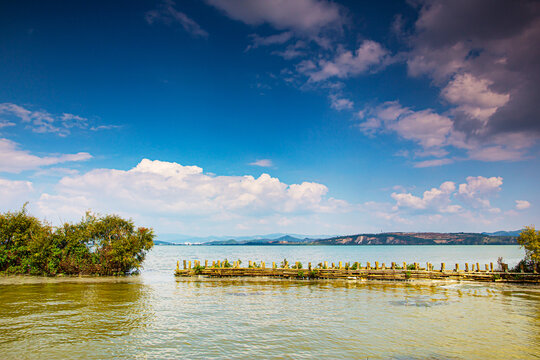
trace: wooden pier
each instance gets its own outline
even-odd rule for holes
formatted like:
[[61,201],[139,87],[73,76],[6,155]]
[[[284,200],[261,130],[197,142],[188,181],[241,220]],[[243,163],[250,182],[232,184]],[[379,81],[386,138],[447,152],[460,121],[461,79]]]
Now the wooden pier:
[[494,269],[493,263],[485,264],[482,268],[479,263],[466,263],[461,268],[459,263],[449,268],[442,262],[437,270],[430,262],[423,267],[418,263],[407,264],[407,263],[398,264],[394,262],[390,264],[380,263],[376,261],[372,264],[368,262],[364,265],[358,262],[352,263],[329,263],[325,261],[314,266],[310,262],[305,269],[299,261],[293,264],[284,261],[279,264],[274,262],[268,266],[263,262],[249,261],[246,267],[241,267],[241,262],[215,261],[210,262],[206,260],[202,263],[197,260],[191,261],[183,260],[182,269],[178,260],[175,276],[184,277],[200,276],[213,277],[268,277],[306,279],[324,279],[391,280],[402,281],[416,279],[501,282],[540,283],[540,273],[534,272],[510,272],[506,264],[502,264],[502,269]]

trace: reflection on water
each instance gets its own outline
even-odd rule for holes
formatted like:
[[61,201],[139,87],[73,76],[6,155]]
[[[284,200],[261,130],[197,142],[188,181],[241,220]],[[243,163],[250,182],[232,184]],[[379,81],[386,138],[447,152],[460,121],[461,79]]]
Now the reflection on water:
[[[174,279],[171,274],[178,253],[170,254],[164,246],[151,254],[145,271],[141,276],[124,279],[112,278],[0,278],[0,359],[34,358],[53,359],[76,358],[139,358],[143,359],[194,358],[311,358],[315,356],[328,358],[413,359],[467,359],[476,358],[511,359],[540,358],[540,288],[533,286],[446,282],[385,282],[346,280],[222,279]],[[223,258],[218,253],[213,258]]]

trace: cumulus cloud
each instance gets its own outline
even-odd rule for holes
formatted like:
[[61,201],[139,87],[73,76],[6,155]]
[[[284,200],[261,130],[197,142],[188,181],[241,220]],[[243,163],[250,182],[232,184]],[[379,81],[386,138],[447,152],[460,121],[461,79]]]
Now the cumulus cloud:
[[[540,95],[540,70],[537,61],[540,55],[540,50],[537,45],[540,41],[540,3],[533,1],[478,0],[473,2],[465,0],[447,1],[419,1],[419,16],[407,41],[412,47],[407,56],[409,74],[413,76],[426,75],[433,79],[435,85],[441,87],[442,98],[456,107],[452,108],[454,128],[480,143],[489,142],[492,137],[502,134],[524,134],[538,141],[540,133],[536,100]],[[516,158],[515,148],[520,144],[509,139],[506,143],[509,149],[507,154],[503,154],[504,149],[498,151],[502,159]]]
[[450,205],[450,195],[456,190],[455,183],[448,181],[441,184],[439,188],[433,188],[424,192],[422,197],[415,196],[410,193],[392,193],[392,197],[396,202],[394,210],[398,210],[400,208],[410,208],[418,210],[433,209],[440,212],[458,212],[462,208],[458,205]]
[[452,81],[448,83],[446,87],[442,90],[442,96],[451,103],[458,105],[455,111],[460,111],[473,118],[486,122],[497,110],[508,102],[510,98],[510,94],[501,94],[491,91],[488,87],[494,83],[489,80],[475,78],[472,74],[457,74]]
[[533,145],[535,140],[531,135],[516,133],[494,136],[488,139],[481,141],[455,128],[455,120],[450,116],[441,115],[431,109],[415,111],[407,107],[402,106],[398,101],[389,101],[373,107],[369,107],[359,112],[358,117],[361,121],[356,125],[364,134],[371,136],[386,132],[394,132],[402,138],[412,141],[420,146],[422,150],[413,152],[418,157],[434,157],[439,158],[414,163],[415,167],[439,166],[455,162],[455,158],[439,159],[449,154],[448,149],[461,150],[467,152],[467,159],[485,161],[507,161],[524,159],[527,148]]
[[530,208],[531,205],[529,201],[523,200],[516,200],[516,206],[515,206],[517,210],[522,210]]
[[55,193],[43,193],[38,203],[39,210],[50,217],[56,214],[61,217],[78,215],[90,208],[97,211],[115,212],[148,218],[204,218],[208,224],[225,220],[229,223],[248,219],[254,217],[262,219],[269,217],[305,214],[336,213],[347,211],[349,206],[346,201],[326,197],[329,188],[322,184],[310,182],[289,185],[267,174],[263,174],[257,178],[250,176],[212,176],[204,173],[202,168],[195,166],[185,166],[172,162],[143,159],[137,166],[129,170],[105,169],[95,169],[84,174],[64,177],[57,184]]
[[85,152],[81,152],[74,154],[64,154],[56,156],[49,156],[41,157],[34,155],[27,151],[18,149],[17,143],[0,137],[0,172],[15,173],[19,173],[26,170],[34,170],[46,166],[63,163],[83,161],[92,158],[90,154]]
[[273,165],[273,163],[271,159],[259,159],[249,164],[250,165],[254,166],[267,167],[272,167]]
[[[391,196],[395,203],[386,213],[401,217],[410,220],[416,218],[432,222],[443,214],[445,218],[453,215],[458,222],[464,219],[474,219],[489,224],[502,210],[491,206],[490,199],[500,191],[504,180],[500,177],[495,177],[469,176],[464,183],[457,185],[451,181],[443,182],[439,187],[435,187],[425,191],[420,196],[406,191],[392,193]],[[519,201],[516,205],[526,206],[528,205]]]
[[196,22],[184,13],[175,9],[175,2],[171,0],[164,0],[156,9],[149,11],[145,14],[145,19],[150,26],[158,21],[167,25],[179,24],[188,33],[195,37],[207,38],[209,34]]
[[342,97],[339,96],[335,94],[331,94],[329,97],[331,101],[331,107],[339,111],[344,110],[350,110],[354,107],[354,102],[349,99]]
[[501,190],[501,187],[503,183],[503,177],[492,177],[488,178],[481,176],[474,177],[470,176],[466,178],[467,182],[459,185],[458,194],[461,198],[475,206],[490,207],[490,202],[488,198]]
[[334,77],[341,78],[341,79],[359,75],[366,72],[376,66],[382,65],[384,60],[388,55],[388,51],[383,48],[379,43],[369,40],[365,40],[354,53],[350,51],[343,51],[337,55],[331,60],[321,60],[313,67],[303,68],[311,81],[317,82]]

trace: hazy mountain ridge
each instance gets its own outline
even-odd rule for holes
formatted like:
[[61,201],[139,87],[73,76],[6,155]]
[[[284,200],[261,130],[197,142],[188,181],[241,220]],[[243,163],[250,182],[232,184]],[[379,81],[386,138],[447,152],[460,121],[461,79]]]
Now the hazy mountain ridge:
[[[200,243],[188,243],[195,245],[206,245],[210,246],[227,245],[510,245],[517,244],[516,236],[510,235],[505,235],[501,236],[484,233],[443,233],[427,232],[423,233],[415,232],[392,232],[394,233],[362,234],[342,236],[337,236],[326,238],[313,238],[305,237],[301,238],[288,235],[284,235],[277,238],[251,238],[245,239],[231,238],[224,240],[218,240]],[[160,241],[156,244],[169,245],[182,245],[182,244]],[[516,233],[514,232],[501,232],[496,233]]]

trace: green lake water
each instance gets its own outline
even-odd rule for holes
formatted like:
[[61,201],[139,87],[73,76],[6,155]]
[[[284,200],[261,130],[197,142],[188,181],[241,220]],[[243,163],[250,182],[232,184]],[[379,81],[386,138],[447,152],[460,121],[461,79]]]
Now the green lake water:
[[310,281],[267,279],[175,279],[173,273],[177,260],[205,260],[280,261],[285,257],[290,261],[312,262],[329,261],[431,262],[436,263],[495,262],[500,255],[511,265],[524,255],[517,246],[379,246],[368,247],[284,246],[216,247],[158,246],[149,254],[142,275],[125,278],[58,278],[8,277],[0,278],[0,359],[144,359],[275,358],[305,359],[318,357],[332,359],[540,359],[540,287],[466,282],[417,282],[333,281]]

